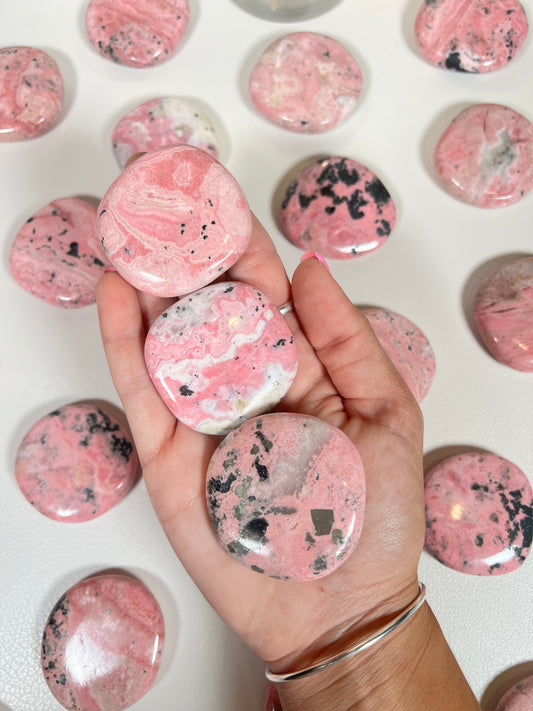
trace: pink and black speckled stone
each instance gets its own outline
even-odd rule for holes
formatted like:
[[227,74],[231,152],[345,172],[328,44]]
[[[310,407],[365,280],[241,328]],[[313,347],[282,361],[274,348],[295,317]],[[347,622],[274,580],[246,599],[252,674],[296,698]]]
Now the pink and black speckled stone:
[[221,545],[241,564],[255,571],[272,577],[295,581],[315,580],[329,574],[346,561],[358,542],[363,523],[365,503],[365,479],[362,461],[353,443],[342,431],[317,418],[289,413],[270,413],[247,421],[228,435],[214,453],[207,471],[207,496],[209,515]]
[[449,568],[466,573],[478,575],[501,575],[517,569],[528,556],[532,540],[533,526],[533,495],[530,483],[523,472],[516,465],[501,457],[492,454],[467,453],[447,458],[431,470],[425,480],[426,530],[425,550]]
[[500,700],[495,711],[531,711],[533,708],[533,674],[514,684],[504,695]]

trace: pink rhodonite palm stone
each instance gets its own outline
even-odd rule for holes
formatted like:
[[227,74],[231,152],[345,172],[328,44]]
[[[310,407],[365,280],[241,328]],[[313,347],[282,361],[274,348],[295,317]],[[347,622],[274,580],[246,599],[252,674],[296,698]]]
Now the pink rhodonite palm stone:
[[289,413],[272,413],[249,420],[230,433],[219,446],[212,457],[207,474],[207,496],[209,515],[220,543],[239,563],[255,571],[273,577],[295,581],[315,580],[329,574],[346,561],[358,542],[363,523],[365,503],[365,477],[360,455],[350,439],[339,429],[315,417]]
[[515,683],[503,696],[496,707],[495,711],[530,711],[533,707],[533,675],[530,675]]
[[180,300],[159,316],[150,329],[145,344],[145,357],[149,373],[161,397],[176,417],[189,427],[208,434],[224,434],[245,419],[266,411],[278,403],[289,389],[297,371],[297,353],[292,334],[282,314],[264,295],[248,284],[236,282],[221,282],[201,289]]
[[495,208],[510,205],[518,201],[533,188],[533,124],[523,116],[509,107],[496,104],[478,104],[469,107],[457,115],[441,137],[435,149],[434,158],[437,171],[444,188],[454,197],[467,203],[486,208]]
[[148,153],[129,165],[108,189],[98,209],[97,227],[104,249],[113,265],[124,279],[142,291],[159,296],[181,296],[209,284],[233,265],[245,251],[251,234],[251,214],[244,194],[236,180],[218,161],[201,149],[186,145],[173,145]]

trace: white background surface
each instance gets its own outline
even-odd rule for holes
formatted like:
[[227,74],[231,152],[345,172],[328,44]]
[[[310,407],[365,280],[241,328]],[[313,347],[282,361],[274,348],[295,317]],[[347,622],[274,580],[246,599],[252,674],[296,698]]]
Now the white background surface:
[[[212,116],[223,144],[221,159],[240,182],[253,209],[275,239],[290,274],[302,254],[279,234],[272,211],[277,187],[299,161],[320,154],[342,154],[371,167],[389,187],[398,208],[398,222],[386,245],[375,253],[354,260],[329,262],[333,272],[354,302],[390,308],[410,318],[427,334],[437,356],[437,375],[422,407],[426,422],[425,449],[427,466],[454,452],[475,447],[509,458],[533,478],[532,375],[516,372],[494,361],[479,343],[471,324],[471,300],[481,275],[514,256],[532,253],[533,193],[514,206],[489,212],[458,203],[437,185],[431,165],[432,150],[441,132],[457,112],[473,102],[504,103],[533,119],[533,45],[530,38],[518,58],[505,69],[482,77],[449,73],[426,64],[418,55],[411,30],[420,0],[344,0],[326,14],[308,21],[284,24],[257,19],[230,0],[191,0],[191,24],[177,55],[157,68],[138,70],[114,65],[95,53],[85,36],[83,20],[87,3],[82,0],[0,0],[0,46],[31,45],[48,51],[59,63],[66,85],[66,105],[60,121],[50,133],[26,143],[0,144],[0,228],[2,243],[0,294],[4,323],[0,344],[0,467],[2,508],[0,518],[0,711],[56,711],[61,708],[50,694],[40,670],[40,640],[47,615],[61,594],[84,576],[115,566],[133,572],[147,583],[161,603],[167,623],[167,645],[161,672],[152,691],[134,707],[138,711],[260,711],[264,682],[261,665],[214,615],[176,560],[156,521],[142,483],[116,508],[90,523],[69,525],[48,520],[33,509],[19,493],[12,469],[18,443],[34,421],[57,407],[80,399],[99,398],[118,405],[100,343],[95,306],[70,311],[57,309],[24,292],[11,278],[7,263],[11,244],[22,222],[53,198],[85,195],[100,198],[119,172],[111,150],[111,131],[122,114],[149,98],[173,94],[195,100]],[[430,601],[476,694],[490,711],[503,671],[511,670],[507,680],[533,670],[533,617],[532,613],[533,559],[514,573],[493,578],[468,576],[447,569],[424,553],[419,577],[428,585]],[[246,92],[247,75],[260,52],[283,33],[298,30],[318,31],[340,40],[359,61],[365,80],[358,108],[341,127],[320,136],[297,136],[269,124],[253,110]],[[533,4],[525,1],[526,13],[533,19]]]

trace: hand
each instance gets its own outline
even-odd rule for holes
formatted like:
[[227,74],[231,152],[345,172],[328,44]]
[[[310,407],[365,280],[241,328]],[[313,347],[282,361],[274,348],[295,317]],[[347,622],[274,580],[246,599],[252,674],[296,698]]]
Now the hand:
[[[299,350],[299,369],[293,385],[277,409],[313,415],[340,427],[358,447],[365,466],[368,498],[360,543],[346,562],[329,576],[307,583],[293,583],[265,577],[240,565],[225,552],[216,539],[207,513],[205,489],[206,468],[219,439],[190,430],[174,418],[154,389],[145,366],[143,350],[147,327],[173,301],[140,294],[116,273],[105,274],[98,286],[97,298],[102,337],[112,377],[130,423],[152,504],[178,557],[213,608],[274,671],[293,670],[324,656],[338,637],[357,637],[364,626],[402,610],[417,593],[417,568],[424,536],[422,449],[422,419],[414,398],[384,353],[364,316],[354,307],[324,266],[316,259],[305,259],[295,271],[292,284],[293,313],[287,315]],[[229,279],[251,283],[279,306],[291,299],[291,287],[272,241],[256,219],[248,251],[227,274]]]

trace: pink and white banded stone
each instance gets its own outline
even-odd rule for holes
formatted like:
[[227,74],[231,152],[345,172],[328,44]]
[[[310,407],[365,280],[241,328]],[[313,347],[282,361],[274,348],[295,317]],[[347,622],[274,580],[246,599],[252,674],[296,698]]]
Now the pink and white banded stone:
[[159,671],[165,637],[164,619],[159,604],[148,588],[140,580],[125,574],[100,574],[84,579],[69,589],[57,602],[50,614],[44,630],[42,644],[42,671],[50,690],[58,702],[71,711],[122,711],[135,703],[151,689]]
[[527,17],[522,6],[518,0],[425,0],[418,13],[415,23],[415,38],[422,55],[431,64],[451,70],[475,73],[483,73],[496,70],[507,65],[519,51],[524,43],[528,32],[528,24]]
[[176,97],[164,97],[150,100],[136,107],[122,118],[115,127],[112,137],[113,151],[120,168],[124,169],[127,162],[133,155],[154,150],[170,144],[188,144],[204,150],[218,160],[218,141],[212,122],[202,109],[189,100]]
[[251,214],[244,194],[237,181],[219,162],[202,150],[188,145],[174,145],[161,148],[146,154],[129,165],[108,189],[98,209],[97,228],[104,249],[113,265],[123,278],[141,291],[160,296],[181,296],[196,290],[215,280],[241,257],[249,242],[252,226]]
[[297,32],[283,36],[268,47],[253,68],[249,80],[249,93],[254,106],[268,120],[283,128],[296,132],[314,134],[327,131],[338,125],[354,110],[362,88],[362,75],[358,63],[343,46],[333,39],[320,34],[309,32]]
[[533,256],[510,262],[488,275],[481,283],[474,299],[474,316],[481,337],[487,348],[496,360],[516,370],[533,373]]
[[339,429],[315,417],[289,413],[272,413],[249,420],[228,434],[212,456],[207,473],[207,497],[209,514],[215,531],[222,546],[238,562],[255,571],[272,577],[295,581],[315,580],[331,573],[347,560],[357,544],[362,529],[365,504],[365,475],[360,455],[350,439]]
[[533,528],[533,493],[527,477],[516,465],[501,457],[492,454],[467,453],[447,458],[430,471],[425,482],[426,526],[425,550],[447,567],[466,573],[477,575],[498,575],[508,573],[518,568],[526,560],[531,547]]
[[28,292],[52,305],[67,308],[83,307],[96,301],[95,286],[109,263],[98,238],[96,227],[97,208],[86,201],[76,198],[60,198],[47,204],[30,217],[18,231],[10,252],[9,263],[11,273],[16,282]]
[[145,359],[150,376],[161,397],[176,418],[193,429],[209,434],[225,434],[244,420],[273,408],[287,392],[296,374],[298,358],[293,336],[279,309],[264,295],[248,284],[236,282],[221,282],[204,288],[181,299],[159,316],[150,328],[145,345]]
[[162,62],[171,57],[180,43],[189,23],[190,11],[188,0],[91,0],[86,12],[85,21],[86,29],[89,40],[99,54],[113,62],[132,67],[149,67]]
[[503,207],[517,202],[533,188],[533,124],[523,116],[509,107],[496,104],[475,104],[458,114],[440,138],[434,153],[435,165],[444,189],[454,197],[467,203],[485,208]]
[[503,696],[496,707],[495,711],[530,711],[533,707],[533,675],[530,675],[513,685]]
[[0,47],[0,142],[16,142],[37,137],[48,131],[57,120],[63,107],[63,79],[58,65],[49,54],[39,49],[24,46]]

